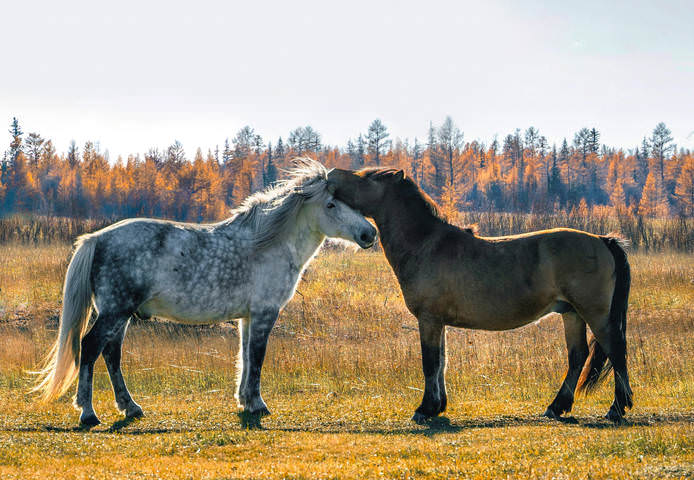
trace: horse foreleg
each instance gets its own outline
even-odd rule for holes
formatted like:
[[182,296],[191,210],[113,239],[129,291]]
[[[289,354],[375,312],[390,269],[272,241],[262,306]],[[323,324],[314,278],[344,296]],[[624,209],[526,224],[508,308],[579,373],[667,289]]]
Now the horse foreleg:
[[93,373],[94,363],[106,345],[121,329],[128,320],[129,316],[106,314],[100,313],[92,328],[84,337],[81,342],[81,350],[77,393],[75,398],[74,405],[81,410],[80,423],[87,426],[97,426],[100,422],[94,411],[92,403]]
[[251,314],[250,335],[248,346],[248,357],[249,362],[248,371],[248,375],[245,392],[247,400],[245,408],[250,414],[269,415],[270,412],[262,398],[260,391],[261,386],[260,381],[261,373],[269,335],[278,317],[278,311],[269,309],[256,312]]
[[102,353],[110,378],[113,388],[117,407],[120,411],[124,412],[127,418],[136,418],[143,415],[142,409],[132,398],[128,390],[123,377],[121,369],[121,364],[122,346],[128,323],[126,323],[117,334],[105,346]]
[[422,363],[425,380],[425,387],[422,401],[420,405],[416,410],[412,420],[418,423],[426,422],[428,419],[437,415],[441,412],[442,401],[441,390],[439,383],[442,368],[442,336],[445,328],[443,324],[426,318],[419,318],[419,327],[422,356]]
[[247,402],[246,391],[246,387],[248,375],[249,362],[248,357],[250,333],[250,318],[241,318],[238,320],[239,336],[239,347],[237,363],[237,388],[235,396],[238,402],[239,406],[245,408]]
[[446,409],[447,405],[447,391],[445,381],[445,375],[447,363],[446,346],[446,327],[444,326],[441,336],[440,349],[440,358],[439,373],[438,377],[440,394],[440,404],[439,413],[443,413]]
[[582,318],[581,319],[575,311],[571,311],[562,314],[566,342],[568,354],[568,369],[564,380],[560,389],[555,398],[543,415],[555,419],[559,419],[562,414],[570,412],[574,401],[574,394],[577,382],[581,372],[589,353],[586,335],[586,325]]

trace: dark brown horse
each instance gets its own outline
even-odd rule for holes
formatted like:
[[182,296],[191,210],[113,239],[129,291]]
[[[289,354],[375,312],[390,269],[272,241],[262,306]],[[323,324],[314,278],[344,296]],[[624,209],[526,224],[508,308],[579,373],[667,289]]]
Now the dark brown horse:
[[[568,372],[556,397],[544,414],[556,420],[572,409],[575,389],[590,391],[604,378],[610,367],[614,367],[615,399],[606,417],[618,423],[632,403],[626,363],[626,316],[630,283],[630,268],[619,238],[612,236],[600,236],[569,229],[556,229],[504,237],[487,238],[476,236],[473,230],[456,228],[441,217],[434,202],[410,179],[401,171],[389,169],[367,169],[356,171],[334,169],[329,174],[329,188],[336,197],[375,220],[386,256],[398,279],[408,309],[418,318],[425,386],[422,403],[416,410],[413,420],[422,422],[444,411],[447,403],[445,381],[446,347],[445,326],[490,330],[507,330],[525,325],[551,312],[559,312],[563,316],[568,353]],[[586,323],[594,334],[589,344],[587,340]]]

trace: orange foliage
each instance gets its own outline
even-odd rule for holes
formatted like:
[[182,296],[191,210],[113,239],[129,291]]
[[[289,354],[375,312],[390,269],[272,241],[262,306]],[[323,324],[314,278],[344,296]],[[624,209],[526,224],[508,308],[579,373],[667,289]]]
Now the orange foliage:
[[[463,144],[462,135],[448,118],[448,138],[432,125],[426,144],[395,139],[379,156],[382,165],[402,169],[438,202],[446,215],[453,219],[460,210],[540,212],[551,210],[585,212],[600,205],[621,213],[635,211],[642,215],[694,214],[694,156],[688,151],[673,152],[669,157],[656,161],[646,148],[630,152],[583,145],[580,139],[551,149],[535,129],[506,136],[501,146],[496,140],[489,146],[475,140]],[[337,147],[319,146],[299,151],[297,144],[286,145],[280,141],[273,148],[265,147],[251,127],[244,127],[231,146],[227,141],[223,152],[204,154],[198,149],[192,161],[186,160],[181,144],[175,143],[165,152],[150,151],[145,157],[135,156],[110,162],[94,143],[87,142],[79,155],[74,147],[66,156],[56,154],[49,140],[38,159],[28,162],[21,151],[3,162],[0,180],[0,213],[25,212],[82,217],[156,216],[195,221],[212,221],[225,217],[230,209],[248,196],[282,175],[296,155],[309,155],[330,167],[349,168],[360,163],[356,150],[344,151]]]

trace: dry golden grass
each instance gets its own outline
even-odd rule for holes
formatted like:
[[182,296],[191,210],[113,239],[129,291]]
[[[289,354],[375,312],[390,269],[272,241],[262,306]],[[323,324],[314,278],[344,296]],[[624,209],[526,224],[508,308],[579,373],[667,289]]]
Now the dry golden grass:
[[631,255],[633,283],[629,321],[629,361],[636,404],[627,424],[616,428],[602,418],[612,399],[611,380],[593,397],[578,399],[573,412],[579,425],[558,424],[539,417],[559,386],[566,364],[561,321],[557,316],[512,332],[493,333],[449,329],[449,411],[430,426],[417,426],[408,421],[420,399],[422,382],[418,336],[414,318],[407,312],[393,274],[381,254],[373,252],[323,252],[308,269],[294,299],[283,312],[271,338],[263,376],[264,397],[274,415],[263,419],[261,429],[239,414],[233,398],[236,332],[232,325],[214,328],[181,328],[153,322],[131,326],[124,349],[124,372],[133,396],[144,407],[147,417],[128,424],[116,410],[103,362],[98,362],[95,377],[95,407],[104,424],[87,432],[74,429],[78,416],[67,398],[48,405],[33,404],[25,391],[31,381],[23,371],[36,365],[54,337],[62,279],[69,254],[69,246],[0,246],[0,404],[0,478],[441,478],[536,477],[559,478],[691,478],[694,474],[694,312],[694,256],[683,254]]

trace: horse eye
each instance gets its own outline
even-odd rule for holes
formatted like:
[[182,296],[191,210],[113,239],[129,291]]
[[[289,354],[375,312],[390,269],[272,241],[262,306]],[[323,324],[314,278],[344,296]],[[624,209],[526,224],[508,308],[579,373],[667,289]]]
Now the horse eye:
[[326,205],[326,208],[331,209],[335,207],[335,204],[331,202]]

